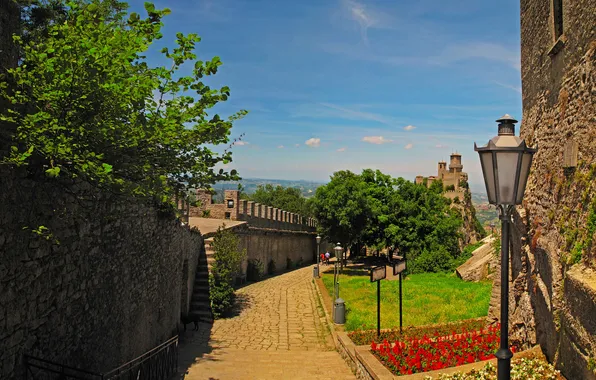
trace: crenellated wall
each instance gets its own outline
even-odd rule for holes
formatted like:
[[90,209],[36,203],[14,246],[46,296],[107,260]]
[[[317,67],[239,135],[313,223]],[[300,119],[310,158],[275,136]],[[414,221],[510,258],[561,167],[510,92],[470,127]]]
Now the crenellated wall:
[[197,198],[200,202],[200,207],[190,207],[190,217],[204,217],[218,219],[224,219],[241,221],[245,221],[254,227],[296,231],[307,231],[314,232],[316,229],[316,224],[314,219],[301,216],[301,215],[251,201],[240,199],[240,194],[238,190],[225,190],[224,195],[224,204],[218,204],[211,203],[211,195],[205,190],[197,190]]

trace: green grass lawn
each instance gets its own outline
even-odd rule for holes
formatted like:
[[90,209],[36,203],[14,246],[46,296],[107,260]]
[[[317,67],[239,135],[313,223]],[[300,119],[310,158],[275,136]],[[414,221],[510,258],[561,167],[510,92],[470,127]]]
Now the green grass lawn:
[[[482,282],[476,283],[463,281],[454,274],[436,273],[410,274],[402,283],[403,303],[403,326],[413,326],[451,322],[466,319],[481,317],[487,315],[492,283],[488,282]],[[377,323],[377,304],[376,300],[377,288],[377,283],[370,283],[368,272],[358,271],[363,275],[341,275],[339,279],[340,287],[340,297],[346,302],[346,330],[351,331],[359,329],[376,329]],[[382,280],[381,287],[381,329],[399,327],[399,281]],[[325,273],[322,278],[328,292],[332,297],[333,279],[333,273]]]

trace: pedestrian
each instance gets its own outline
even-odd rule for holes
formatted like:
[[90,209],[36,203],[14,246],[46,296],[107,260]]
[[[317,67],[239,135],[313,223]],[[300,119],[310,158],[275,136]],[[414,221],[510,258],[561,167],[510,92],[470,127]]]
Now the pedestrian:
[[327,264],[330,264],[329,259],[330,261],[330,253],[327,251],[325,254],[325,259],[327,260],[325,260]]

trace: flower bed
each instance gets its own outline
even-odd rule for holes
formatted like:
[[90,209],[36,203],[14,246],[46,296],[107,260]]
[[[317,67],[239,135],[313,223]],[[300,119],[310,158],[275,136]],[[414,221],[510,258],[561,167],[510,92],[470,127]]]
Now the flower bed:
[[[431,337],[425,335],[420,339],[400,339],[391,344],[386,340],[379,344],[373,342],[370,347],[374,355],[391,371],[397,375],[403,375],[431,371],[485,360],[492,359],[499,346],[499,336],[500,326],[488,327],[490,328],[472,332],[464,330],[461,334],[454,333],[443,337],[438,330]],[[515,347],[511,347],[512,351],[515,351]]]
[[[511,380],[555,380],[564,379],[560,374],[551,364],[539,359],[526,359],[524,358],[517,362],[513,362],[511,368]],[[479,370],[473,370],[468,373],[459,373],[451,375],[443,374],[438,377],[439,380],[494,380],[498,374],[493,364],[489,363]],[[431,377],[426,377],[426,379],[431,380]]]
[[384,341],[393,342],[399,340],[406,341],[404,340],[421,339],[425,336],[442,336],[459,334],[468,331],[478,331],[486,327],[486,317],[471,319],[439,325],[422,326],[418,327],[414,326],[409,326],[404,328],[401,334],[398,327],[391,330],[382,330],[378,338],[375,330],[359,330],[348,333],[348,335],[355,345],[368,345],[372,342],[380,343]]

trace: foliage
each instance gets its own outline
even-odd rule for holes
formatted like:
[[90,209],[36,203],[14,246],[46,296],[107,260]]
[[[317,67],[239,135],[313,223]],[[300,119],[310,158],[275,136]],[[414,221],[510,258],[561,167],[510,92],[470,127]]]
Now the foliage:
[[241,269],[241,264],[246,256],[246,250],[238,250],[239,241],[237,236],[229,229],[225,229],[225,225],[218,229],[213,239],[214,261],[211,269],[210,280],[210,295],[212,310],[216,318],[220,316],[233,304],[233,287],[234,275],[238,273]]
[[233,287],[229,282],[218,280],[211,272],[209,275],[209,292],[211,307],[213,314],[216,319],[219,318],[233,305],[235,296]]
[[468,259],[472,257],[473,252],[484,244],[483,242],[479,241],[479,242],[472,244],[467,245],[462,251],[462,253],[457,259],[456,258],[452,264],[452,266],[456,268],[460,266],[465,263]]
[[[32,173],[44,173],[51,177],[79,178],[101,187],[142,197],[151,197],[166,204],[181,187],[203,187],[218,180],[238,179],[235,171],[214,170],[215,164],[231,162],[231,152],[216,153],[208,146],[228,143],[232,122],[247,113],[243,110],[224,121],[219,115],[208,116],[207,110],[230,97],[230,88],[212,89],[202,82],[203,77],[215,74],[221,64],[219,56],[205,62],[196,60],[195,46],[201,39],[195,34],[177,34],[176,47],[172,49],[165,47],[160,51],[170,66],[151,67],[145,60],[145,53],[153,42],[161,38],[162,18],[171,12],[167,9],[158,10],[150,3],[145,4],[146,18],[126,13],[127,4],[117,1],[75,0],[70,2],[50,1],[66,10],[63,15],[58,8],[54,14],[46,15],[40,27],[14,38],[22,53],[22,60],[17,68],[9,69],[4,80],[0,82],[0,94],[11,106],[3,111],[0,120],[10,125],[0,137],[10,144],[10,153],[0,161],[17,166],[27,166]],[[181,66],[193,65],[190,76],[181,75]]]
[[248,259],[247,274],[247,280],[250,281],[259,281],[263,278],[264,272],[264,264],[258,259],[250,259],[249,261]]
[[496,236],[492,243],[493,250],[493,254],[497,257],[500,257],[501,249],[501,240],[500,236]]
[[254,193],[246,196],[249,200],[276,208],[308,217],[312,215],[310,207],[310,203],[302,194],[301,189],[290,187],[274,186],[270,183],[265,185],[259,185]]
[[359,246],[364,245],[376,249],[394,247],[408,258],[410,272],[438,271],[453,270],[452,262],[460,255],[459,243],[460,235],[459,229],[462,224],[461,214],[450,208],[450,201],[443,196],[443,186],[441,181],[434,181],[429,188],[399,178],[395,179],[378,171],[367,169],[360,175],[347,171],[336,172],[327,185],[319,187],[313,200],[313,210],[322,233],[326,236],[358,251]]
[[268,263],[267,268],[267,272],[269,275],[273,275],[275,273],[276,269],[276,264],[274,260],[272,258]]
[[376,330],[358,330],[348,333],[348,335],[355,345],[367,345],[373,342],[381,343],[386,340],[388,341],[403,340],[421,339],[426,335],[431,336],[437,334],[443,336],[451,334],[458,334],[464,332],[464,330],[473,331],[479,330],[487,326],[486,318],[469,319],[445,324],[424,326],[405,326],[402,333],[397,327],[389,330],[381,330],[380,336],[377,336]]
[[[438,332],[431,336],[425,336],[420,339],[401,339],[391,343],[385,341],[379,344],[372,342],[371,347],[372,353],[390,370],[397,375],[404,375],[432,371],[485,360],[492,359],[499,346],[500,326],[496,325],[477,331],[465,331],[460,334],[454,334],[442,337]],[[515,347],[511,347],[511,351],[515,352]]]
[[[523,358],[518,361],[514,360],[511,365],[511,380],[526,380],[530,379],[543,380],[555,380],[564,379],[560,374],[552,365],[540,359],[529,359]],[[475,369],[467,373],[445,374],[439,374],[438,380],[492,380],[497,378],[497,371],[495,367],[492,363],[487,363],[482,369]],[[429,376],[425,379],[431,379]]]
[[[417,326],[451,322],[486,316],[488,312],[492,283],[488,281],[474,282],[467,282],[460,279],[454,274],[438,273],[409,274],[402,284],[403,326]],[[345,300],[347,312],[345,327],[346,331],[376,328],[376,284],[371,283],[367,271],[350,270],[339,276],[341,298]],[[399,281],[382,281],[381,288],[381,328],[393,328],[399,325]],[[329,294],[333,294],[333,273],[322,273],[322,280]]]

